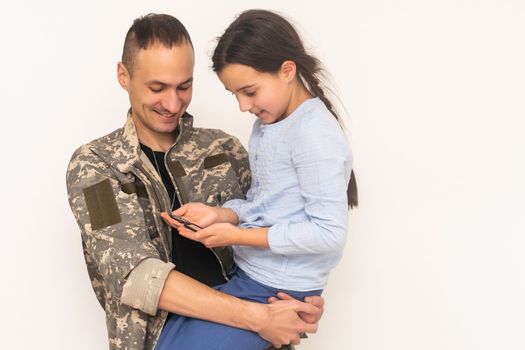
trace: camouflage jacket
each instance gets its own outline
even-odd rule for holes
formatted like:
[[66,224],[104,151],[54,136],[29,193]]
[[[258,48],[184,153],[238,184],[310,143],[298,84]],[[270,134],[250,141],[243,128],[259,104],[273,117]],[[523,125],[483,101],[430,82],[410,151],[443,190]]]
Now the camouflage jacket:
[[[68,199],[75,218],[80,228],[85,259],[93,288],[100,303],[105,310],[110,349],[153,349],[160,334],[168,313],[157,308],[159,297],[168,274],[174,267],[171,261],[171,231],[159,216],[160,212],[170,210],[169,196],[152,164],[141,150],[133,121],[129,115],[124,127],[79,148],[73,155],[68,167],[67,176]],[[213,206],[233,198],[243,198],[249,187],[250,177],[248,158],[246,151],[237,139],[219,130],[192,128],[193,119],[188,113],[181,118],[177,140],[166,154],[165,161],[175,186],[180,203],[203,202]],[[232,267],[233,261],[229,248],[213,249],[225,273]]]

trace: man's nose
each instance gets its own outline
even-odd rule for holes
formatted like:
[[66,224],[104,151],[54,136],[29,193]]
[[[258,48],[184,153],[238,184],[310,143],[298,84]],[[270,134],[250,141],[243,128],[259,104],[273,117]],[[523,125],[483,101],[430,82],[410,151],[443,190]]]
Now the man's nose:
[[168,112],[173,114],[179,112],[182,105],[182,101],[180,97],[177,92],[178,91],[169,90],[164,97],[163,101],[162,102],[162,107]]

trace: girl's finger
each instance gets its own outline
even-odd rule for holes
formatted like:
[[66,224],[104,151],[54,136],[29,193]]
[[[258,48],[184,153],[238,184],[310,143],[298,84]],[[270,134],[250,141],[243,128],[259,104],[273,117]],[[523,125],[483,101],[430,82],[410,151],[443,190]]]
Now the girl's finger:
[[188,206],[186,203],[179,208],[173,211],[173,214],[180,216],[184,216],[187,212],[188,208]]
[[195,236],[195,232],[194,232],[190,230],[185,229],[184,226],[181,226],[178,230],[180,235],[189,239],[196,241],[198,241],[198,240]]

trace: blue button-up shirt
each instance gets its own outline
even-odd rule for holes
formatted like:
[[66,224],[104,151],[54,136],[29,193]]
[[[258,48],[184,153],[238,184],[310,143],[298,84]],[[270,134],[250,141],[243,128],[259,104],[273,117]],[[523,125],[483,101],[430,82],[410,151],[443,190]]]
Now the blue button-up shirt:
[[252,176],[251,187],[245,200],[237,199],[226,202],[223,206],[237,212],[241,227],[269,227],[268,237],[269,249],[244,246],[233,246],[236,264],[252,279],[272,287],[300,291],[324,289],[330,271],[340,260],[347,235],[348,213],[347,191],[352,165],[351,153],[345,136],[339,124],[320,99],[314,98],[306,101],[285,119],[273,124],[262,124],[260,120],[255,121],[249,144],[249,153]]

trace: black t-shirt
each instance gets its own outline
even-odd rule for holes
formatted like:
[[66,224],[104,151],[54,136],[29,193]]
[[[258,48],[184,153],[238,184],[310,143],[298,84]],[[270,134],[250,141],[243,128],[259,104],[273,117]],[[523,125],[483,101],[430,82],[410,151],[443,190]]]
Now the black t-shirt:
[[[172,229],[172,261],[176,266],[176,270],[181,272],[209,286],[213,286],[224,283],[225,281],[222,275],[219,263],[211,250],[200,243],[186,238],[180,235],[176,229]],[[159,173],[160,171],[160,176],[173,204],[173,210],[179,208],[180,204],[175,194],[175,189],[167,170],[164,161],[165,153],[154,151],[145,145],[140,144],[142,150]]]

